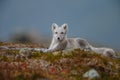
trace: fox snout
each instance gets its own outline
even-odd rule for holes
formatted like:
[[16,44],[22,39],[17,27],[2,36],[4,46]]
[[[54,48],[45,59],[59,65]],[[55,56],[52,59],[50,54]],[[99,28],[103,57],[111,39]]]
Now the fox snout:
[[58,41],[62,41],[64,37],[60,36],[56,35],[58,36],[54,36]]
[[60,40],[59,36],[57,39]]

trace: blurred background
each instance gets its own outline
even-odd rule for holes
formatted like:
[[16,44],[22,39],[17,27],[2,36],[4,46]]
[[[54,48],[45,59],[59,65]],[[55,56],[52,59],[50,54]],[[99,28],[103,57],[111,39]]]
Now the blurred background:
[[94,45],[110,47],[119,50],[120,48],[120,0],[0,0],[0,41],[28,41],[41,43],[48,46],[50,43],[52,37],[51,28],[52,23],[58,23],[56,24],[61,25],[66,22],[69,26],[68,37],[81,37],[87,39],[90,43]]

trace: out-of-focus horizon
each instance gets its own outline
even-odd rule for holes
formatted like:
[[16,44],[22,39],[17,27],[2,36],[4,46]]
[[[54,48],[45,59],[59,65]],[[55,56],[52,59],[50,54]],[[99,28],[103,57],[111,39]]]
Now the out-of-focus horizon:
[[112,48],[119,49],[120,49],[120,23],[120,0],[70,0],[72,1],[64,0],[17,0],[0,0],[0,41],[8,41],[14,34],[26,32],[25,34],[28,33],[33,36],[33,39],[38,40],[40,39],[40,42],[45,41],[43,39],[41,41],[40,37],[48,39],[48,41],[51,40],[52,37],[51,28],[52,23],[57,23],[58,25],[62,25],[63,23],[67,23],[69,26],[68,37],[81,37],[86,39],[91,42],[101,44]]

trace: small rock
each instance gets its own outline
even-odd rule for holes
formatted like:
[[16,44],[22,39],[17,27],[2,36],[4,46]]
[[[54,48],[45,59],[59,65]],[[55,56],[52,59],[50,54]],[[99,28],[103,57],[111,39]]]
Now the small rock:
[[20,54],[29,52],[29,49],[25,48],[21,48],[19,52]]
[[51,53],[55,56],[59,55],[61,53],[58,51]]
[[27,58],[31,58],[31,53],[29,52],[33,49],[27,48],[24,48],[20,49],[19,53],[21,54],[19,55],[26,57]]
[[99,78],[100,76],[98,72],[94,69],[91,69],[82,75],[84,76],[82,77],[91,79],[95,78]]

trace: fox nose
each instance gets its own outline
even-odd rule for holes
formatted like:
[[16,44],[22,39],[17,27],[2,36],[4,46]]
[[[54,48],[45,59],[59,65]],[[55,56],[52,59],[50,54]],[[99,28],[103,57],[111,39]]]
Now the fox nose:
[[60,40],[59,36],[58,39],[59,40]]

